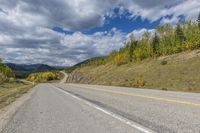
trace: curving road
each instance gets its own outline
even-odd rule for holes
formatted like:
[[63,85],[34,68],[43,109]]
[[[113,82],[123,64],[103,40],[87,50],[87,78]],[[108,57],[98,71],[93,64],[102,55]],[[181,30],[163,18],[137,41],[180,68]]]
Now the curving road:
[[61,84],[65,83],[68,77],[68,76],[64,71],[60,71],[64,76],[64,78],[60,81],[60,85]]
[[36,91],[32,98],[25,103],[17,112],[10,121],[2,132],[3,133],[124,133],[151,132],[172,133],[176,132],[181,133],[200,133],[200,94],[176,92],[170,92],[153,90],[137,89],[121,87],[111,87],[91,85],[71,84],[63,84],[62,82],[59,84],[40,84],[35,87]]

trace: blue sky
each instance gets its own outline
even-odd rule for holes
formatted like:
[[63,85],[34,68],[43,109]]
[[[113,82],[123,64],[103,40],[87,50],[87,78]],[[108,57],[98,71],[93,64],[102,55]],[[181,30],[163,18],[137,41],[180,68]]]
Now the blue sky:
[[169,24],[174,25],[183,19],[195,21],[199,11],[200,4],[199,0],[120,0],[71,0],[72,1],[64,0],[36,0],[32,1],[22,0],[11,0],[7,1],[0,1],[0,50],[0,57],[2,57],[5,62],[28,64],[42,63],[51,65],[66,66],[72,65],[92,57],[108,55],[111,51],[116,50],[123,46],[130,33],[134,33],[136,37],[139,37],[146,31],[152,32],[156,26],[160,25]]
[[[160,24],[161,18],[155,21],[151,22],[151,21],[147,19],[143,19],[139,16],[135,18],[128,18],[132,15],[131,14],[127,12],[121,16],[118,12],[119,9],[115,9],[115,16],[113,17],[107,17],[106,16],[104,25],[93,28],[86,29],[82,30],[79,31],[82,32],[85,34],[93,34],[97,32],[109,31],[113,28],[115,28],[125,33],[129,33],[133,31],[134,30],[139,30],[143,28],[148,29],[153,29]],[[54,27],[53,30],[59,32],[67,34],[71,34],[74,32],[65,30],[61,27]],[[173,16],[164,16],[170,18]]]
[[[152,21],[146,18],[144,19],[140,17],[142,16],[138,16],[134,18],[130,18],[131,14],[127,12],[121,15],[120,13],[119,15],[119,8],[115,9],[114,10],[115,15],[112,17],[105,17],[105,20],[104,25],[93,28],[92,28],[81,30],[79,31],[85,34],[93,34],[97,32],[109,31],[113,28],[115,28],[121,31],[122,32],[126,33],[130,33],[135,30],[145,29],[149,30],[154,29],[161,24],[161,20],[164,18],[171,19],[173,18],[173,14],[164,16],[162,16],[158,19],[154,21]],[[62,33],[68,34],[72,34],[75,32],[71,31],[65,30],[61,27],[54,27],[53,30]],[[185,20],[185,18],[184,14],[180,14],[180,15],[176,17],[179,18],[178,22]]]
[[150,20],[144,19],[146,20],[141,19],[141,17],[138,17],[134,19],[130,19],[126,16],[118,16],[114,18],[108,18],[107,17],[106,22],[104,26],[91,29],[84,31],[82,32],[88,34],[92,34],[98,31],[108,31],[112,29],[114,27],[123,32],[128,33],[132,32],[134,30],[138,30],[143,28],[148,29],[153,29],[157,26],[158,26],[160,22],[159,20],[152,22],[148,21]]

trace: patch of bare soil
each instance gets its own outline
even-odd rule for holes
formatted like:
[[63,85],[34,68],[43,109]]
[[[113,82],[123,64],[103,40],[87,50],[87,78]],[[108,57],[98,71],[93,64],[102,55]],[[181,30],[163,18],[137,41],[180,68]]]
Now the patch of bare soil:
[[190,59],[196,57],[200,56],[200,49],[196,50],[188,51],[184,52],[171,55],[163,56],[159,57],[158,60],[168,60],[181,61],[185,61]]

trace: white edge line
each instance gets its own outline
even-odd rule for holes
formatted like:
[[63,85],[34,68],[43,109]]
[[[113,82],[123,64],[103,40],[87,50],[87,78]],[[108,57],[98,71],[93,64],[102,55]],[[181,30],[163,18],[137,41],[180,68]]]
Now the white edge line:
[[147,128],[142,126],[142,125],[136,123],[128,119],[114,113],[104,109],[92,103],[78,97],[59,88],[53,85],[49,84],[50,85],[54,88],[74,98],[75,99],[85,103],[86,104],[106,114],[111,116],[112,117],[119,120],[120,121],[136,129],[144,133],[153,133],[155,132]]

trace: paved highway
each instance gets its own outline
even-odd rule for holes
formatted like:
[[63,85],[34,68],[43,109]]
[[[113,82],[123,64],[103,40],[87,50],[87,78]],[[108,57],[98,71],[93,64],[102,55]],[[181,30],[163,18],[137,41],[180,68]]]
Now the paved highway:
[[37,90],[30,100],[27,101],[17,112],[10,121],[2,132],[3,133],[135,133],[146,132],[175,133],[173,132],[182,133],[200,133],[200,94],[175,92],[139,89],[120,87],[111,87],[91,85],[71,84],[40,84],[33,89]]

